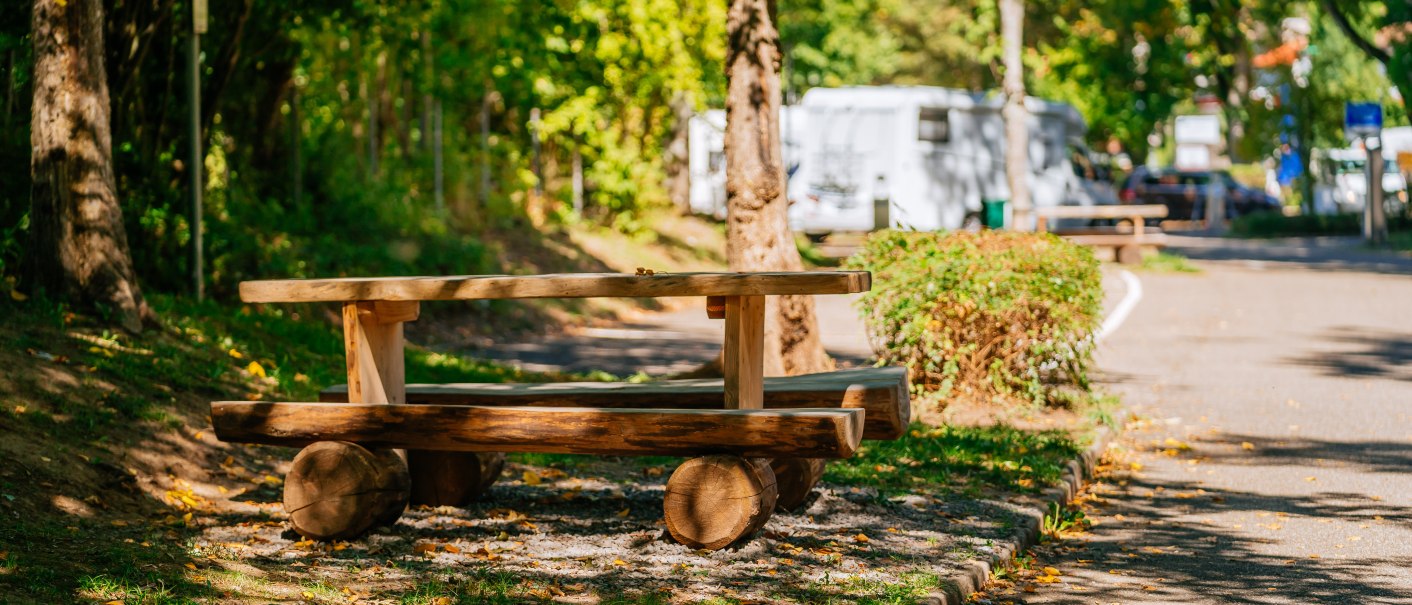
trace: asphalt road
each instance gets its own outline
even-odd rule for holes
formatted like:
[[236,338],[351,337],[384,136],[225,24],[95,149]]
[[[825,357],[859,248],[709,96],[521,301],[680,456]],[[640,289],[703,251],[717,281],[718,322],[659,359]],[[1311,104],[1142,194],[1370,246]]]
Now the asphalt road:
[[1040,551],[1040,564],[1057,567],[1062,582],[1035,585],[1039,592],[998,599],[1033,604],[1260,603],[1412,603],[1412,274],[1412,258],[1372,254],[1340,242],[1288,241],[1269,244],[1194,239],[1179,242],[1205,271],[1198,275],[1142,274],[1145,297],[1123,327],[1107,338],[1098,357],[1107,385],[1148,422],[1123,438],[1123,467],[1095,490],[1107,502],[1094,507],[1098,524],[1086,535]]

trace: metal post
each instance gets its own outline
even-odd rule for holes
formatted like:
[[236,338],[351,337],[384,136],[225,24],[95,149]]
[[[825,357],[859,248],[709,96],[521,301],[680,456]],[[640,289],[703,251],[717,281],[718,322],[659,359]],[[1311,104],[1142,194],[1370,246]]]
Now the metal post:
[[194,294],[198,301],[204,300],[203,217],[203,204],[202,197],[204,188],[201,129],[200,68],[200,36],[206,29],[206,4],[204,0],[198,0],[193,5],[192,32],[188,41],[188,79],[190,162],[192,269]]
[[571,162],[572,166],[572,204],[576,215],[582,216],[584,209],[584,181],[582,155],[579,142],[576,137],[573,143],[572,158]]
[[444,212],[445,206],[442,126],[443,124],[443,110],[441,102],[438,98],[433,103],[431,140],[433,152],[434,184],[434,193],[435,207],[438,213]]
[[1365,235],[1370,243],[1379,244],[1386,242],[1388,236],[1382,183],[1384,171],[1384,161],[1382,153],[1380,137],[1370,137],[1365,139],[1365,148],[1367,155],[1368,193],[1365,204]]
[[541,147],[540,130],[541,110],[536,107],[530,109],[530,126],[532,162],[532,168],[535,178],[534,190],[537,197],[542,197],[544,193],[544,179],[541,160]]
[[289,135],[290,139],[292,191],[292,207],[299,208],[302,204],[302,162],[300,142],[302,131],[299,112],[299,98],[298,85],[294,84],[290,89]]

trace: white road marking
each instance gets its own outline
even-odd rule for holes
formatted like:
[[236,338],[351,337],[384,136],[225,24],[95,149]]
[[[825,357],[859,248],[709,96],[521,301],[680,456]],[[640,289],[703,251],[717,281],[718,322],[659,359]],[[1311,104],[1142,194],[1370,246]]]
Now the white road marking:
[[1124,297],[1104,320],[1093,341],[1099,342],[1118,329],[1124,322],[1142,298],[1143,292],[1141,281],[1131,272],[1125,269],[1120,271],[1120,276],[1126,285],[1126,292]]

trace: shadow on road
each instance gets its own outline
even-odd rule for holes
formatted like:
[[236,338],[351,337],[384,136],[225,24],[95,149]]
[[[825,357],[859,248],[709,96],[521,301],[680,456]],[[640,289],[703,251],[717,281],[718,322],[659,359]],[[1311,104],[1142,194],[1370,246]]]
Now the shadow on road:
[[1224,237],[1172,234],[1168,240],[1170,250],[1195,260],[1269,262],[1295,265],[1312,270],[1329,271],[1354,271],[1395,274],[1412,273],[1412,255],[1399,252],[1374,250],[1365,247],[1358,237],[1320,237],[1265,239],[1243,239]]
[[1319,350],[1284,359],[1286,363],[1313,368],[1327,376],[1338,377],[1376,377],[1412,381],[1412,333],[1369,330],[1365,328],[1344,326],[1330,329],[1320,336],[1321,340],[1334,346],[1333,350]]

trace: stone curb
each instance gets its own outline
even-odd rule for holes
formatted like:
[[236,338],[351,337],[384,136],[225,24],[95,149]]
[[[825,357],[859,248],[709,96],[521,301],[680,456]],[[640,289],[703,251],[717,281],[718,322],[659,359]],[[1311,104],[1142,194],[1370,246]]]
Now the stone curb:
[[[995,551],[987,560],[974,560],[966,563],[964,569],[942,578],[943,587],[920,600],[918,605],[962,605],[987,582],[995,570],[1009,568],[1016,554],[1034,546],[1039,542],[1044,517],[1048,508],[1055,503],[1062,506],[1072,499],[1091,477],[1099,459],[1118,434],[1117,430],[1104,426],[1098,431],[1091,446],[1068,463],[1059,485],[1045,490],[1041,495],[1042,508],[1030,508],[1024,511],[1018,521],[1021,526],[1010,540],[996,544]],[[1121,427],[1126,423],[1129,414],[1119,413],[1115,425]]]

